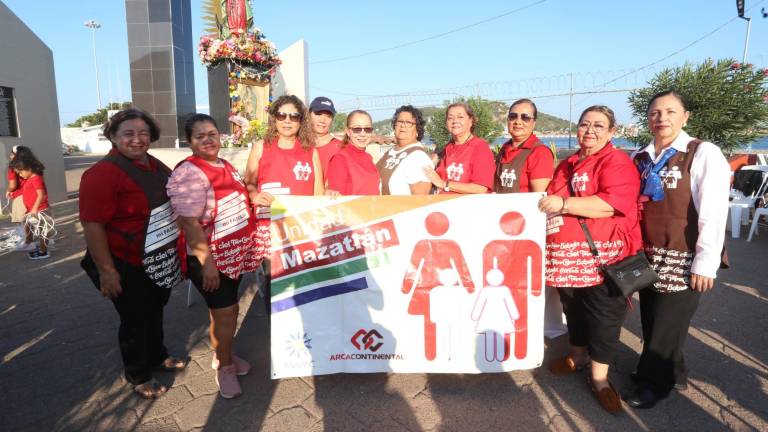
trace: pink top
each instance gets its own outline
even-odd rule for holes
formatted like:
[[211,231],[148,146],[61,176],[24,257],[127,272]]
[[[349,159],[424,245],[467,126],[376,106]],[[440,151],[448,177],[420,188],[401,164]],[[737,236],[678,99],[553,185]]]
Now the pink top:
[[[205,173],[192,163],[185,161],[174,169],[166,186],[168,196],[177,215],[185,217],[198,217],[201,224],[211,221],[213,210],[215,206],[215,198],[214,191]],[[224,167],[220,161],[210,165]]]

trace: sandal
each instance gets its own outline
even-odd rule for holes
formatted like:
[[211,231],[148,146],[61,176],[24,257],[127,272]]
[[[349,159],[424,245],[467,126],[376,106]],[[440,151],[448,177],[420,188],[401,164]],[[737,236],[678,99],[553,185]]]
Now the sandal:
[[174,372],[184,370],[187,366],[188,362],[187,359],[183,359],[178,357],[169,356],[153,369],[153,370],[164,372]]
[[145,399],[155,399],[166,393],[168,389],[154,378],[153,378],[148,381],[134,386],[133,391],[141,397]]
[[608,387],[600,390],[597,390],[589,374],[587,378],[587,383],[598,401],[601,407],[607,412],[614,415],[620,414],[623,410],[620,394],[615,389],[610,381],[608,381]]
[[572,373],[583,370],[589,363],[589,361],[581,365],[577,364],[571,355],[566,356],[566,357],[554,360],[549,365],[549,371],[555,375],[564,375]]

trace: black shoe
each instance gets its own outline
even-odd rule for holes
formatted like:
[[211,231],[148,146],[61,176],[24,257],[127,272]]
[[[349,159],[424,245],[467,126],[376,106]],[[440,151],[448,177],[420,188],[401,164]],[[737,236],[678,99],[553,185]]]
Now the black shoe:
[[[674,384],[673,389],[677,391],[685,391],[688,389],[688,385],[687,380],[686,382]],[[630,378],[632,382],[636,384],[640,384],[641,382],[637,371],[634,371],[630,373]]]
[[646,386],[638,386],[626,400],[627,404],[634,408],[641,409],[648,409],[653,407],[658,401],[665,399],[668,395],[662,395],[657,393]]

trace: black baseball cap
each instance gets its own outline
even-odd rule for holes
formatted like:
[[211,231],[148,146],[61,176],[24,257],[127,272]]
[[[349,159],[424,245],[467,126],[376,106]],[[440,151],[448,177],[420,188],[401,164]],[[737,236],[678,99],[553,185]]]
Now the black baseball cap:
[[310,103],[309,110],[311,112],[322,112],[324,111],[329,112],[334,115],[337,114],[332,100],[326,97],[322,97],[317,97]]

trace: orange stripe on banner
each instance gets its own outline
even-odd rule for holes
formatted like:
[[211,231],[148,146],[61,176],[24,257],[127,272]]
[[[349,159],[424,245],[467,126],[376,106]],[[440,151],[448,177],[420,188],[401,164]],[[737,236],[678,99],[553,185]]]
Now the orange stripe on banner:
[[457,194],[446,194],[442,195],[416,196],[387,196],[363,197],[353,200],[291,215],[292,208],[287,208],[288,216],[272,221],[271,228],[272,247],[279,249],[284,245],[322,236],[337,231],[344,231],[362,224],[366,224],[376,220],[391,217],[399,213],[462,197]]

